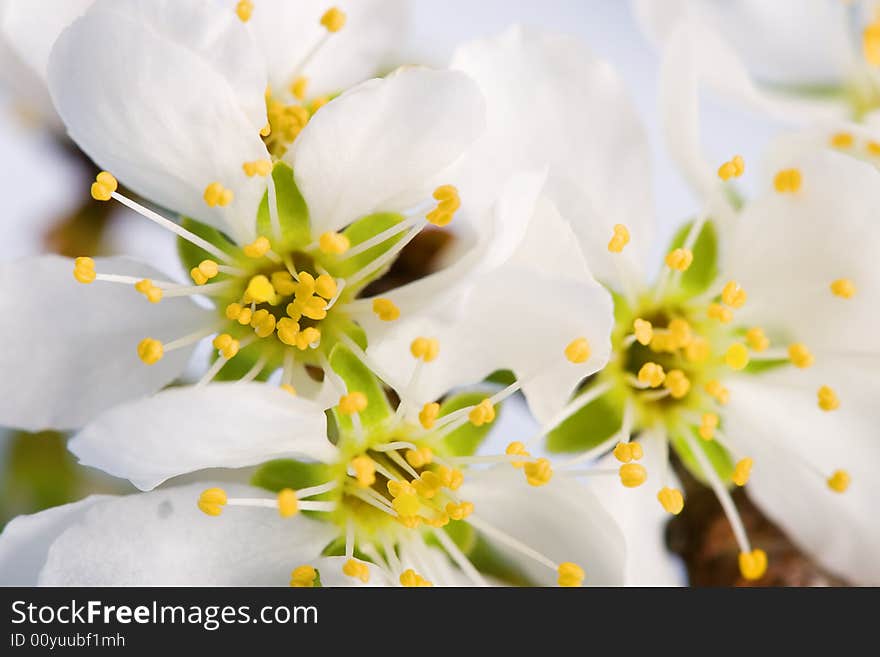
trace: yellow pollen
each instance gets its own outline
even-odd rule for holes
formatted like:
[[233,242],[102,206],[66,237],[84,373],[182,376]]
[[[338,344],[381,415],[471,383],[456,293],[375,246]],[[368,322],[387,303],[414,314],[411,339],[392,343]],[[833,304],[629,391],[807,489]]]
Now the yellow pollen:
[[90,284],[96,279],[95,264],[94,260],[89,257],[77,257],[74,262],[74,268],[73,272],[75,280],[83,284]]
[[248,22],[250,19],[255,6],[251,0],[239,0],[236,6],[236,13],[239,19],[243,22]]
[[744,289],[735,281],[729,281],[722,290],[722,302],[726,305],[736,309],[741,308],[745,303],[747,299],[747,295]]
[[434,338],[418,337],[412,341],[410,348],[411,354],[417,359],[426,362],[431,362],[437,358],[440,346],[438,341]]
[[743,552],[739,554],[738,561],[740,572],[745,579],[752,581],[760,579],[766,572],[768,562],[766,553],[760,549],[754,549],[751,553]]
[[319,329],[312,327],[307,327],[300,332],[296,337],[296,342],[295,346],[302,351],[308,349],[311,345],[316,344],[320,341],[321,334]]
[[746,485],[749,481],[753,464],[753,460],[747,457],[738,461],[735,466],[734,471],[731,476],[731,479],[736,485],[741,487]]
[[312,100],[311,106],[311,110],[313,115],[316,113],[330,101],[330,98],[327,96],[320,96]]
[[392,506],[397,513],[401,516],[416,516],[421,508],[421,502],[419,496],[411,485],[408,490],[402,491],[400,495],[396,496],[392,501]]
[[449,517],[454,520],[461,520],[467,517],[473,513],[474,507],[473,503],[464,500],[463,502],[456,504],[452,502],[447,503],[445,510]]
[[308,299],[316,292],[316,280],[312,275],[305,271],[301,271],[298,275],[299,280],[294,286],[295,295],[297,299]]
[[449,224],[453,219],[455,212],[460,208],[461,204],[457,188],[451,185],[445,185],[434,189],[433,198],[439,202],[435,209],[426,215],[426,220],[430,223],[439,227],[443,227]]
[[333,33],[340,31],[344,27],[347,18],[345,13],[336,7],[332,7],[323,14],[320,20],[320,24],[327,29],[328,32]]
[[708,340],[700,336],[696,336],[685,348],[684,354],[686,359],[690,362],[695,363],[703,363],[707,361],[711,355],[711,346]]
[[412,569],[406,569],[399,577],[400,584],[405,587],[429,587],[433,586],[432,583],[417,573]]
[[844,470],[836,470],[827,480],[827,484],[831,490],[839,493],[843,493],[849,488],[851,481],[850,475]]
[[292,385],[288,384],[282,384],[278,387],[293,396],[297,396],[297,392],[296,390]]
[[721,405],[726,405],[729,401],[729,390],[716,380],[713,380],[706,383],[704,387],[705,391]]
[[96,176],[96,180],[91,186],[91,195],[93,199],[100,201],[106,201],[110,200],[112,193],[118,189],[118,182],[109,172],[103,171]]
[[261,137],[268,137],[271,133],[271,123],[267,123],[263,128],[261,128],[259,133]]
[[830,145],[834,148],[843,149],[847,149],[853,146],[854,142],[854,138],[852,134],[845,132],[840,132],[831,136],[829,140]]
[[681,399],[687,396],[692,384],[683,371],[676,369],[668,372],[664,384],[674,399]]
[[433,450],[429,447],[425,446],[414,450],[411,449],[406,451],[405,456],[406,461],[414,468],[421,468],[433,462]]
[[719,423],[719,418],[717,414],[711,413],[706,413],[702,415],[701,422],[698,432],[701,438],[708,441],[714,439],[715,433]]
[[675,318],[669,322],[667,329],[670,341],[670,346],[673,350],[687,347],[693,339],[693,335],[690,324],[686,320],[679,318]]
[[381,321],[389,322],[397,320],[400,316],[400,310],[391,300],[384,298],[377,298],[373,300],[372,307],[373,311]]
[[[521,456],[530,457],[529,453],[522,442],[514,441],[507,446],[505,453],[510,456]],[[525,465],[525,461],[512,461],[511,465],[516,468],[521,468]]]
[[261,309],[252,314],[250,324],[254,329],[256,335],[260,338],[266,338],[274,333],[276,326],[276,317],[264,309]]
[[740,343],[733,343],[727,350],[724,357],[725,364],[732,369],[739,371],[744,369],[749,363],[749,355],[748,350],[744,344]]
[[653,388],[656,388],[663,384],[666,377],[666,375],[661,365],[653,362],[648,362],[641,367],[638,374],[638,381],[642,384],[646,384]]
[[729,161],[722,164],[718,170],[718,175],[722,180],[727,181],[733,178],[742,176],[745,170],[745,163],[742,156],[736,155]]
[[496,416],[494,407],[489,399],[484,399],[468,413],[468,418],[471,424],[478,427],[493,422]]
[[309,565],[302,565],[292,571],[290,581],[290,586],[296,588],[311,588],[315,586],[317,575],[315,568]]
[[829,412],[838,409],[840,405],[840,401],[834,390],[828,386],[824,385],[819,388],[817,394],[819,407],[824,411]]
[[299,100],[302,101],[306,98],[309,81],[308,77],[300,76],[295,79],[290,88],[291,93]]
[[866,149],[869,155],[876,157],[880,156],[880,142],[874,141],[868,141],[866,145]]
[[811,367],[815,361],[814,357],[807,347],[802,343],[793,343],[788,348],[788,354],[791,361],[796,367],[803,369]]
[[779,171],[774,178],[774,187],[777,192],[782,193],[795,193],[800,190],[802,182],[802,177],[801,172],[797,169],[792,168]]
[[677,515],[683,510],[684,502],[683,495],[680,490],[667,487],[663,487],[657,494],[657,498],[664,510],[673,515]]
[[270,241],[264,236],[260,236],[253,242],[243,247],[243,252],[247,257],[256,259],[265,256],[271,248]]
[[287,488],[282,490],[278,494],[277,499],[279,515],[284,518],[295,516],[299,511],[299,506],[296,492],[291,489]]
[[876,67],[880,67],[880,20],[876,20],[866,26],[863,32],[863,54],[866,61],[871,65]]
[[336,281],[333,277],[327,274],[320,274],[315,282],[315,290],[318,295],[329,301],[337,294],[338,288]]
[[204,513],[210,516],[217,516],[221,515],[223,507],[227,504],[227,496],[224,490],[220,488],[210,488],[201,493],[197,504],[199,509]]
[[259,274],[250,279],[245,292],[245,298],[253,302],[260,303],[273,302],[277,299],[275,290],[268,278],[265,275]]
[[627,227],[622,224],[616,224],[613,229],[613,235],[609,242],[607,247],[609,252],[616,253],[621,253],[630,241],[630,233]]
[[290,273],[286,271],[275,271],[270,276],[270,280],[276,292],[282,296],[289,296],[295,293],[297,288],[297,284]]
[[362,455],[351,460],[351,466],[355,474],[355,477],[360,487],[367,488],[373,485],[376,481],[375,472],[376,472],[375,463],[368,456]]
[[249,177],[259,176],[264,177],[269,175],[272,170],[272,164],[271,160],[264,159],[262,160],[256,160],[243,163],[242,167],[245,174]]
[[425,403],[418,416],[420,423],[424,429],[431,429],[434,425],[439,415],[440,409],[440,404],[435,402]]
[[230,359],[236,356],[240,348],[240,344],[238,340],[233,339],[231,335],[225,333],[223,334],[217,335],[213,341],[213,345],[225,359]]
[[580,587],[585,579],[585,573],[583,569],[573,562],[564,562],[559,564],[558,569],[558,585],[561,587]]
[[351,246],[349,238],[343,234],[335,232],[325,232],[319,236],[319,249],[324,253],[338,255],[344,254]]
[[208,280],[215,278],[219,273],[219,266],[214,260],[203,260],[197,267],[193,268],[190,272],[192,278],[195,283],[200,286],[206,284]]
[[622,485],[628,488],[635,488],[642,485],[647,479],[647,471],[642,465],[635,463],[628,463],[620,466],[619,470],[619,474]]
[[358,391],[354,391],[341,397],[338,404],[339,411],[345,415],[350,415],[362,412],[367,408],[367,396],[363,393]]
[[708,306],[707,315],[710,319],[713,319],[725,324],[731,322],[733,318],[733,314],[731,310],[717,303],[713,303]]
[[837,279],[831,283],[831,290],[834,295],[846,299],[851,299],[856,293],[856,287],[852,280],[848,279]]
[[759,327],[755,327],[748,330],[746,334],[746,340],[750,349],[756,352],[764,352],[769,346],[770,342],[763,330]]
[[137,282],[134,287],[137,291],[145,296],[150,303],[157,303],[162,299],[163,295],[162,289],[155,286],[150,279],[144,279]]
[[643,449],[640,443],[633,442],[625,443],[622,442],[617,444],[613,451],[615,458],[622,463],[628,463],[634,460],[640,460],[643,456]]
[[528,484],[532,486],[539,487],[547,484],[552,479],[553,473],[552,465],[548,459],[544,458],[539,458],[532,462],[528,462],[523,465],[523,470]]
[[590,342],[585,337],[580,337],[569,343],[564,352],[567,359],[574,364],[580,364],[585,362],[590,358],[591,352]]
[[653,328],[651,322],[638,318],[633,322],[634,333],[636,340],[645,347],[651,343],[653,336]]
[[229,205],[234,199],[234,195],[232,191],[226,188],[220,182],[212,182],[205,189],[203,197],[206,203],[210,207],[224,207]]
[[342,572],[347,576],[358,579],[364,583],[369,583],[370,573],[369,568],[366,563],[352,559],[348,559],[342,568]]
[[139,357],[146,365],[152,365],[161,360],[164,354],[163,346],[161,342],[152,338],[145,338],[138,344],[137,351]]
[[687,271],[693,261],[693,253],[689,249],[681,248],[677,248],[669,253],[666,257],[665,261],[667,266],[672,269],[681,272]]

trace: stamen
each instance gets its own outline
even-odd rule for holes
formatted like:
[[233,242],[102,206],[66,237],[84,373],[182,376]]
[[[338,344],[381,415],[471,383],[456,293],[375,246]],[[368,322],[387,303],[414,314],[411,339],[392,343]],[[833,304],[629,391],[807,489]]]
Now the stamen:
[[290,88],[291,93],[297,100],[302,101],[306,99],[309,82],[309,78],[305,76],[299,76],[291,83]]
[[746,580],[758,580],[765,574],[768,562],[766,553],[760,549],[756,549],[749,552],[741,552],[738,558],[738,562],[741,574]]
[[644,484],[648,477],[647,470],[641,464],[633,463],[627,463],[620,466],[618,473],[623,486],[629,488],[635,488]]
[[822,385],[819,389],[817,393],[819,407],[824,411],[828,412],[833,411],[838,409],[840,405],[840,401],[837,395],[833,389],[826,385]]
[[376,482],[376,463],[366,455],[361,455],[353,459],[350,464],[359,486],[363,488],[369,488]]
[[294,588],[311,588],[315,586],[317,575],[315,568],[309,565],[303,565],[294,569],[291,574],[290,586]]
[[342,261],[349,259],[367,251],[374,247],[387,241],[393,237],[416,226],[421,230],[423,222],[421,218],[416,217],[398,223],[368,239],[344,251],[339,260]]
[[589,360],[591,353],[591,349],[589,341],[584,337],[580,337],[568,344],[564,351],[565,357],[572,363],[577,364],[581,364]]
[[865,59],[871,66],[880,67],[880,20],[876,20],[865,27],[863,33],[863,54]]
[[737,462],[731,477],[731,480],[738,486],[743,487],[748,483],[753,465],[753,459],[746,457]]
[[163,344],[159,341],[148,337],[140,341],[137,348],[137,353],[142,362],[148,365],[152,365],[161,360],[164,355]]
[[630,241],[630,233],[627,227],[622,224],[616,224],[613,228],[613,235],[609,242],[607,247],[609,252],[616,253],[621,253]]
[[242,167],[245,174],[249,177],[253,177],[257,176],[264,177],[268,176],[272,170],[272,162],[268,159],[263,159],[243,163]]
[[851,279],[837,279],[831,283],[830,289],[834,295],[844,299],[849,299],[856,295],[856,289],[855,285]]
[[434,529],[433,534],[447,553],[467,577],[476,585],[482,587],[488,586],[488,584],[471,562],[448,535],[445,531]]
[[726,324],[731,322],[733,318],[733,314],[731,310],[717,303],[712,303],[708,306],[707,315],[711,319],[716,320],[723,324]]
[[832,491],[839,493],[843,493],[849,488],[851,481],[850,475],[844,470],[836,470],[827,480],[827,484]]
[[247,23],[250,19],[255,6],[251,0],[239,0],[236,6],[236,14],[241,21]]
[[553,473],[552,465],[548,459],[544,458],[539,458],[534,461],[525,463],[522,468],[528,484],[535,487],[539,487],[547,484],[552,479]]
[[89,257],[77,257],[74,262],[74,277],[79,283],[86,284],[90,284],[96,280],[97,275],[95,271],[95,263],[93,259]]
[[741,343],[733,343],[727,350],[724,357],[725,364],[732,369],[739,371],[744,369],[749,363],[749,355],[747,347]]
[[664,510],[673,515],[678,515],[683,510],[684,502],[683,494],[680,490],[667,487],[663,487],[657,494],[657,498]]
[[729,401],[729,390],[725,387],[717,380],[711,380],[705,384],[704,388],[707,393],[712,397],[721,405],[726,405]]
[[675,369],[669,372],[666,376],[664,384],[674,399],[681,399],[688,395],[691,387],[690,381],[682,370]]
[[493,422],[496,416],[494,407],[488,398],[483,400],[471,409],[468,415],[468,418],[471,424],[477,427]]
[[319,248],[324,254],[341,255],[345,253],[350,249],[351,245],[349,238],[342,233],[332,232],[325,232],[319,238]]
[[228,499],[224,490],[219,488],[211,488],[202,492],[197,503],[198,508],[204,513],[210,516],[219,516],[222,512],[223,507],[227,504]]
[[234,199],[234,194],[231,190],[226,188],[220,182],[211,182],[206,188],[203,195],[205,203],[210,207],[224,207],[229,205]]
[[573,562],[564,562],[558,565],[558,578],[557,582],[560,587],[580,587],[585,577],[585,573],[583,569]]
[[795,343],[788,346],[788,356],[792,363],[797,367],[803,369],[811,367],[815,361],[814,357],[807,347],[802,343]]
[[748,330],[746,334],[746,340],[751,350],[758,352],[764,352],[769,348],[770,342],[763,330],[759,327],[755,327]]
[[613,454],[616,459],[622,463],[628,463],[634,460],[640,460],[643,456],[643,449],[640,443],[634,442],[620,442],[614,447]]
[[345,25],[347,18],[346,14],[336,7],[332,7],[323,14],[320,20],[320,24],[327,29],[328,32],[333,33],[339,32]]
[[431,362],[437,358],[440,346],[438,340],[432,338],[418,337],[412,341],[410,348],[411,354],[417,359],[427,362]]
[[800,190],[802,183],[802,177],[801,172],[797,169],[793,168],[779,171],[774,178],[774,187],[777,192],[782,194],[787,193],[795,193]]
[[425,216],[426,221],[438,227],[445,227],[452,221],[455,213],[460,208],[461,204],[457,188],[451,185],[444,185],[436,189],[433,194],[433,198],[438,201],[436,208]]
[[393,261],[404,248],[420,233],[420,226],[415,226],[390,249],[347,279],[348,286],[353,286],[382,268],[387,264]]
[[412,569],[406,569],[399,577],[400,584],[404,587],[430,587],[434,585],[429,581],[417,573]]
[[650,344],[653,338],[653,333],[654,335],[652,324],[648,321],[639,318],[633,322],[635,340],[639,342],[641,345],[646,346]]
[[719,416],[714,413],[706,413],[702,415],[700,426],[698,432],[700,437],[704,440],[709,441],[714,439],[715,433],[719,423]]
[[343,574],[350,577],[358,579],[364,583],[369,583],[370,574],[368,565],[364,562],[349,558],[343,566],[342,569]]
[[666,375],[661,365],[653,362],[648,362],[641,367],[638,374],[637,379],[640,384],[655,388],[659,387],[665,381]]
[[666,256],[665,263],[669,268],[679,272],[685,272],[691,265],[693,261],[693,253],[690,249],[678,248],[672,251]]
[[740,155],[736,155],[729,161],[722,164],[718,170],[718,175],[721,180],[727,181],[733,178],[742,176],[745,170],[745,165],[744,160]]
[[741,308],[745,303],[747,299],[747,295],[744,289],[735,281],[729,281],[722,290],[722,300],[724,304],[735,309]]
[[852,134],[847,132],[838,132],[831,136],[829,140],[830,146],[837,149],[847,149],[852,147],[854,143],[854,138]]

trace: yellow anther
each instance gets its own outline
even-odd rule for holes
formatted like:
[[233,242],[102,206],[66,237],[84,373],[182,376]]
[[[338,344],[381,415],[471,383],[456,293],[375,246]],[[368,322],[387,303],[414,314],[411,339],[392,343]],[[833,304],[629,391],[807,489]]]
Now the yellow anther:
[[[507,447],[505,453],[510,456],[519,456],[530,457],[530,453],[526,449],[524,443],[517,441],[513,441]],[[521,468],[525,465],[526,461],[511,461],[511,465],[516,468]]]
[[854,138],[852,134],[847,132],[838,132],[831,136],[828,143],[834,148],[843,149],[847,149],[853,146],[854,142]]
[[442,480],[444,486],[454,491],[459,489],[464,481],[464,476],[463,472],[457,469],[450,469],[443,466],[438,466],[435,472]]
[[287,271],[275,271],[270,276],[270,281],[277,294],[286,297],[294,294],[296,290],[296,283],[291,274]]
[[607,246],[609,252],[616,253],[621,253],[630,241],[630,233],[627,227],[622,224],[616,224],[613,229],[613,234]]
[[632,461],[641,459],[643,455],[643,449],[640,443],[630,442],[624,443],[622,442],[617,444],[613,451],[615,458],[622,463],[628,463]]
[[164,350],[161,342],[152,338],[145,338],[138,343],[137,352],[139,357],[146,365],[152,365],[161,360],[164,354]]
[[347,576],[358,579],[362,582],[365,583],[369,582],[370,574],[369,568],[366,563],[353,559],[348,559],[342,568],[342,572]]
[[304,565],[298,567],[292,571],[290,581],[290,586],[296,588],[311,588],[315,586],[317,575],[317,570],[313,567],[308,565]]
[[309,82],[309,78],[304,76],[298,76],[290,86],[290,90],[292,94],[297,100],[302,101],[306,98]]
[[585,579],[585,573],[583,569],[576,564],[571,562],[564,562],[558,565],[558,585],[561,587],[580,587]]
[[729,309],[717,303],[713,303],[708,306],[707,314],[710,319],[713,319],[725,324],[731,322],[733,318],[733,312]]
[[163,295],[162,289],[155,286],[150,279],[143,279],[134,284],[135,290],[142,294],[152,303],[157,303],[162,299]]
[[840,493],[845,492],[849,487],[851,482],[851,478],[847,471],[843,470],[836,470],[827,480],[827,484],[831,490]]
[[295,345],[299,350],[304,351],[313,345],[317,345],[319,343],[321,336],[320,330],[313,327],[308,327],[297,333],[295,340]]
[[668,267],[674,270],[681,272],[687,271],[693,261],[693,254],[691,250],[683,248],[677,248],[670,252],[666,257],[665,262]]
[[315,320],[321,320],[325,318],[327,314],[326,309],[327,301],[317,296],[305,298],[297,298],[287,306],[286,310],[289,316],[294,319],[298,319],[303,316]]
[[350,464],[359,486],[363,488],[367,488],[373,485],[376,480],[376,470],[374,461],[366,455],[363,455],[353,458]]
[[746,340],[750,349],[756,352],[763,352],[769,347],[770,342],[763,330],[759,327],[755,327],[748,330],[746,334]]
[[412,569],[406,569],[399,577],[400,584],[405,587],[430,587],[434,585],[429,581],[417,573]]
[[711,355],[711,345],[707,339],[697,335],[685,348],[684,353],[686,360],[693,363],[703,363],[707,361]]
[[875,157],[880,157],[880,142],[874,141],[868,141],[866,144],[866,150],[869,155]]
[[330,98],[327,96],[320,96],[313,99],[311,103],[311,110],[313,115],[316,113],[330,101]]
[[444,479],[437,473],[429,471],[424,471],[420,477],[412,482],[413,487],[419,495],[425,498],[430,499],[434,497],[445,484]]
[[731,479],[736,485],[741,487],[746,485],[750,478],[753,465],[753,460],[747,457],[738,461],[735,465],[734,470],[731,476]]
[[747,347],[741,343],[733,343],[727,350],[724,357],[725,364],[732,369],[739,371],[744,369],[749,363],[749,355]]
[[74,262],[74,268],[73,272],[75,280],[83,284],[91,284],[96,278],[95,263],[93,259],[89,257],[77,257]]
[[236,13],[238,17],[242,22],[246,22],[250,20],[254,7],[252,0],[239,0],[236,6]]
[[[266,338],[274,332],[276,324],[276,318],[267,309],[261,309],[251,313],[249,325],[254,328],[258,337],[262,338]],[[242,315],[246,314],[243,310]],[[250,311],[249,307],[247,310]]]
[[387,322],[397,320],[400,316],[400,310],[391,300],[384,298],[377,298],[373,300],[372,309],[379,319]]
[[244,173],[249,177],[259,176],[264,177],[269,175],[272,170],[272,161],[264,158],[263,160],[259,160],[244,162],[242,166]]
[[673,515],[677,515],[683,510],[684,502],[683,494],[680,490],[667,487],[663,487],[657,494],[657,498],[664,510]]
[[341,255],[348,251],[351,245],[348,237],[341,233],[331,232],[324,232],[319,238],[319,247],[322,252],[329,254]]
[[440,346],[438,340],[433,338],[419,337],[412,341],[410,348],[411,353],[415,358],[426,362],[430,362],[436,359],[439,353]]
[[811,367],[815,361],[814,357],[807,347],[802,343],[796,343],[789,345],[788,350],[789,360],[797,367],[803,369]]
[[195,284],[200,286],[204,285],[208,282],[208,278],[204,275],[198,267],[190,269],[190,275]]
[[580,337],[568,344],[564,352],[566,358],[571,362],[575,364],[580,364],[585,362],[590,358],[591,352],[590,342],[585,337]]
[[118,188],[118,182],[109,172],[103,171],[96,176],[96,180],[91,186],[91,195],[95,200],[102,201],[106,201],[110,200],[111,196]]
[[720,404],[725,406],[729,401],[729,390],[716,380],[711,380],[704,385],[704,390]]
[[217,516],[221,515],[223,507],[227,504],[227,494],[222,488],[211,488],[205,490],[201,493],[197,504],[199,509],[204,513],[211,516]]
[[622,485],[628,488],[635,488],[642,485],[647,479],[647,471],[644,466],[636,463],[628,463],[620,466],[619,471],[619,475]]
[[478,427],[493,422],[496,416],[494,407],[489,399],[484,399],[471,410],[468,415],[468,418],[471,424]]
[[243,252],[247,257],[256,259],[265,256],[271,248],[270,241],[264,236],[260,236],[251,243],[243,247]]
[[691,386],[691,382],[682,370],[675,369],[668,372],[664,384],[666,388],[674,399],[682,399],[689,393]]
[[667,331],[655,331],[650,344],[650,349],[656,353],[661,353],[665,352],[674,353],[676,349],[673,341]]
[[363,412],[367,406],[367,398],[364,393],[357,391],[353,391],[348,394],[341,396],[339,402],[338,407],[340,412],[346,415],[350,415]]
[[474,507],[471,502],[464,501],[458,504],[451,502],[447,503],[445,510],[449,517],[454,520],[461,520],[467,517],[473,513]]
[[404,495],[415,495],[415,489],[409,482],[401,481],[389,480],[386,485],[387,489],[394,499],[395,498]]
[[671,342],[670,346],[674,349],[679,349],[687,347],[693,339],[693,333],[690,325],[686,320],[679,318],[675,318],[670,321],[667,328],[668,334]]
[[392,506],[397,513],[401,516],[417,516],[421,508],[421,501],[419,496],[416,492],[414,488],[410,485],[410,491],[403,492],[392,500]]
[[405,460],[414,468],[421,468],[433,462],[433,451],[430,447],[424,446],[419,448],[407,450],[405,453]]
[[797,169],[786,169],[778,172],[774,179],[774,187],[778,193],[795,193],[800,190],[802,182],[802,177],[801,172]]
[[863,33],[863,54],[866,61],[871,65],[876,67],[880,67],[880,20],[876,20],[865,27]]
[[278,493],[277,500],[279,515],[284,518],[296,515],[299,511],[299,505],[296,493],[294,490],[287,488],[282,490]]
[[291,346],[296,346],[300,331],[299,323],[289,318],[282,318],[276,322],[276,327],[278,339],[284,344]]
[[704,413],[702,416],[700,426],[698,432],[701,438],[708,441],[714,439],[715,432],[719,424],[719,418],[717,414],[713,413]]
[[399,515],[397,519],[399,523],[408,529],[415,529],[422,525],[423,521],[421,517],[415,515],[407,516]]
[[208,280],[215,278],[219,273],[219,266],[214,260],[203,260],[199,265],[191,270],[190,273],[193,280],[197,285],[202,285],[206,284]]
[[336,7],[332,7],[323,14],[320,20],[320,24],[327,29],[328,32],[335,33],[341,30],[344,26],[346,22],[346,14]]
[[271,133],[271,123],[267,122],[267,123],[264,127],[260,129],[259,133],[261,137],[268,137]]
[[298,275],[298,280],[294,286],[294,292],[297,299],[304,300],[313,296],[316,290],[316,279],[309,273],[305,271],[301,271]]
[[286,392],[292,396],[297,396],[297,392],[293,385],[287,384],[282,384],[278,387]]
[[441,227],[448,225],[453,220],[455,212],[460,208],[461,204],[457,188],[451,185],[445,185],[434,189],[433,198],[439,202],[435,209],[426,215],[426,219],[429,223]]
[[633,322],[634,334],[637,342],[645,346],[649,345],[651,342],[654,334],[651,322],[638,318]]
[[851,299],[856,293],[856,289],[855,285],[851,279],[837,279],[831,283],[830,289],[834,295],[846,299]]
[[837,395],[833,389],[826,385],[822,385],[819,389],[817,393],[819,407],[824,411],[829,412],[838,409],[840,405],[840,401]]
[[434,425],[439,415],[440,409],[440,405],[435,402],[425,403],[418,416],[420,423],[424,429],[431,429]]
[[747,295],[744,289],[735,281],[731,280],[724,287],[722,293],[722,300],[724,304],[736,309],[741,308],[745,303],[747,299]]
[[225,359],[230,359],[236,356],[240,347],[239,341],[234,339],[231,335],[224,333],[224,334],[217,335],[213,341],[213,345]]
[[245,292],[245,298],[247,302],[264,303],[274,303],[277,299],[275,290],[268,278],[264,275],[260,274],[251,278]]
[[718,170],[718,177],[725,181],[742,176],[745,170],[745,163],[742,156],[736,155],[729,161],[722,164]]
[[648,362],[641,367],[638,373],[638,380],[641,384],[656,388],[663,384],[666,375],[661,365],[653,362]]
[[320,274],[315,281],[315,290],[318,295],[329,301],[331,299],[337,294],[338,288],[337,284],[334,278],[327,274]]
[[552,479],[553,473],[552,465],[548,459],[544,458],[539,458],[531,462],[526,462],[523,466],[523,470],[528,484],[537,487],[545,485]]
[[226,188],[220,182],[212,182],[205,189],[203,197],[206,203],[210,207],[224,207],[229,205],[234,199],[234,195],[232,191]]
[[745,579],[753,581],[761,578],[765,573],[767,568],[768,562],[766,553],[760,549],[754,549],[751,553],[741,552],[738,558],[739,568],[742,575]]

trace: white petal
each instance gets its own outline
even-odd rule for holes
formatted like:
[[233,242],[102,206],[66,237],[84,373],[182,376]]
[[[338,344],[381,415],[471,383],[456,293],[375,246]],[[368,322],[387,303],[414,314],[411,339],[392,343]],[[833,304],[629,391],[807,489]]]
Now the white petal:
[[268,68],[269,81],[274,93],[289,93],[288,88],[296,76],[305,75],[309,80],[308,93],[310,97],[341,92],[395,64],[396,53],[405,41],[408,20],[408,6],[404,0],[352,0],[339,2],[335,5],[347,14],[346,24],[340,32],[331,35],[313,58],[302,69],[300,65],[314,46],[328,34],[319,19],[331,5],[324,0],[262,0],[256,6],[248,24],[254,32],[256,42],[264,54]]
[[484,127],[483,99],[475,84],[460,72],[402,69],[387,78],[368,81],[350,90],[321,109],[309,123],[286,156],[294,169],[296,180],[308,204],[314,234],[337,229],[362,216],[381,210],[401,211],[428,198],[434,186],[442,182],[438,178],[476,139]]
[[35,586],[40,571],[43,567],[50,547],[57,537],[69,527],[80,522],[85,514],[93,505],[112,499],[107,496],[91,496],[78,502],[52,508],[35,514],[19,516],[11,520],[5,527],[0,535],[0,586]]
[[[196,503],[201,491],[212,486],[204,483],[117,498],[92,506],[80,523],[66,530],[53,544],[39,579],[41,585],[54,586],[287,586],[292,569],[318,557],[322,549],[336,534],[335,527],[299,515],[292,518],[282,518],[270,509],[226,507],[220,517],[208,517],[198,510]],[[269,497],[265,491],[239,485],[224,487],[229,497]]]
[[217,383],[202,387],[172,388],[145,399],[117,407],[100,416],[71,440],[69,447],[82,464],[97,467],[111,474],[129,479],[141,490],[151,489],[173,476],[211,467],[239,468],[282,457],[302,457],[324,461],[332,459],[337,449],[327,440],[325,415],[319,406],[273,386],[257,383]]
[[592,269],[600,280],[616,280],[618,274],[606,248],[616,223],[628,225],[633,239],[624,256],[636,267],[649,252],[653,227],[650,158],[646,135],[623,84],[609,64],[593,56],[579,41],[570,37],[516,27],[493,39],[474,42],[457,50],[452,66],[469,74],[479,83],[487,99],[488,131],[466,163],[461,182],[463,198],[474,199],[478,209],[493,202],[496,193],[514,171],[550,165],[549,195],[564,217],[573,222]]
[[[746,378],[730,383],[731,400],[724,417],[724,431],[731,448],[740,456],[750,456],[755,461],[747,491],[775,523],[784,529],[794,541],[830,570],[856,584],[880,585],[880,568],[876,556],[880,550],[880,525],[876,520],[876,504],[880,491],[876,470],[880,457],[880,447],[876,440],[876,421],[867,423],[843,409],[825,414],[816,407],[814,397],[781,385]],[[822,475],[829,476],[838,468],[846,469],[853,479],[849,490],[842,494],[831,492]],[[803,464],[804,460],[819,472],[812,471]]]
[[[258,131],[266,123],[264,99],[266,80],[259,52],[233,12],[219,11],[209,0],[101,0],[61,35],[50,58],[49,77],[52,98],[73,139],[100,165],[108,170],[136,192],[175,211],[222,228],[239,240],[247,240],[255,231],[256,209],[265,190],[265,179],[245,177],[241,163],[268,157]],[[215,181],[234,191],[235,200],[225,208],[209,208],[202,197],[207,186]]]
[[[0,424],[34,430],[49,428],[70,429],[80,427],[102,411],[128,399],[133,399],[156,391],[176,378],[185,366],[192,349],[184,348],[170,352],[155,365],[147,366],[137,356],[137,344],[147,336],[166,342],[206,327],[213,315],[185,298],[166,299],[154,306],[130,286],[98,282],[86,286],[73,279],[73,260],[56,256],[43,256],[0,265],[0,337],[4,346],[0,354],[0,369],[5,373],[0,382]],[[165,276],[148,266],[123,258],[96,259],[96,271],[160,280]]]
[[[469,475],[461,489],[461,497],[474,503],[474,515],[558,563],[569,561],[576,563],[586,571],[585,585],[620,585],[624,583],[626,552],[623,536],[619,528],[588,489],[575,481],[558,473],[547,485],[536,488],[527,484],[521,471],[506,465]],[[547,567],[487,537],[494,547],[515,562],[532,581],[541,586],[555,586],[558,575]]]

